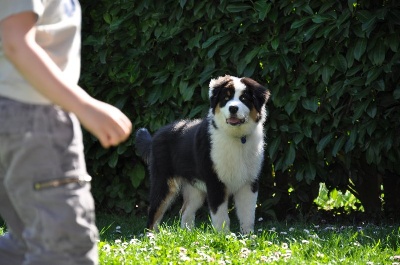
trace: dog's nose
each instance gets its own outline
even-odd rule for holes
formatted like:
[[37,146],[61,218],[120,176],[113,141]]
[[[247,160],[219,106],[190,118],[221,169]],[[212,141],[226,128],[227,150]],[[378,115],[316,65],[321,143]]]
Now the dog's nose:
[[236,114],[238,110],[238,107],[236,106],[229,106],[229,112],[232,114]]

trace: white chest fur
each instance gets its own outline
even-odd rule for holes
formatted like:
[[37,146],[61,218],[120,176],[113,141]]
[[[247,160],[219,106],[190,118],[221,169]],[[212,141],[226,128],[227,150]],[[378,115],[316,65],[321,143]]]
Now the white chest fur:
[[258,124],[252,134],[246,136],[246,142],[242,143],[240,138],[229,136],[223,130],[219,130],[214,128],[210,128],[211,138],[211,157],[214,164],[214,169],[220,179],[226,186],[230,193],[235,193],[243,184],[252,182],[257,179],[260,172],[263,160],[264,145],[263,136],[263,128],[262,124]]

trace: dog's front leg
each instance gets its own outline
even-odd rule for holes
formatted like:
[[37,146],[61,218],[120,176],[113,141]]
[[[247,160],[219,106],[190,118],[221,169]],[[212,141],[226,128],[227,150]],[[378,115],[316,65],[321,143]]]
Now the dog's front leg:
[[243,234],[248,234],[254,232],[255,213],[256,203],[258,194],[258,190],[254,187],[257,185],[246,184],[234,194],[234,200],[238,218],[240,222],[240,229]]
[[181,227],[184,228],[190,229],[194,227],[195,221],[195,215],[197,210],[203,205],[205,198],[206,193],[196,188],[190,184],[186,183],[183,187],[182,189],[183,197],[183,205],[181,211]]
[[228,200],[227,198],[224,202],[217,207],[211,207],[211,216],[213,227],[218,231],[229,232],[230,230],[230,220],[228,214]]

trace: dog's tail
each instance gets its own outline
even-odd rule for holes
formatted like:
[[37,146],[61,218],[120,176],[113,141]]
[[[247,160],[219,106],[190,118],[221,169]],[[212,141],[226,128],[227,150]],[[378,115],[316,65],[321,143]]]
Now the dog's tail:
[[136,135],[136,139],[135,144],[137,152],[143,159],[149,165],[150,153],[151,155],[152,138],[149,132],[146,128],[141,128],[137,130]]

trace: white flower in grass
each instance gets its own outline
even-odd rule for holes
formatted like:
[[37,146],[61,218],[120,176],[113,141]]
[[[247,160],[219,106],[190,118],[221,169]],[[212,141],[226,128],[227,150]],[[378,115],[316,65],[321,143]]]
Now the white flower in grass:
[[310,234],[310,231],[306,229],[303,230],[306,234]]
[[187,256],[187,249],[186,249],[182,247],[180,247],[179,250],[179,256],[180,260],[184,261],[188,261],[192,260]]
[[[205,253],[201,251],[199,251],[198,253],[197,251],[198,255],[202,258],[201,259],[206,261],[210,263],[210,262],[214,262],[215,260],[214,258]],[[198,260],[200,259],[195,259]]]
[[295,228],[291,227],[289,228],[289,232],[291,232],[295,231]]
[[302,244],[307,244],[311,243],[307,240],[302,240],[302,242],[301,240]]
[[288,249],[289,248],[287,243],[282,243],[282,248],[284,249]]
[[111,248],[112,247],[108,244],[106,244],[102,247],[102,251],[108,253],[110,252]]
[[282,231],[281,233],[280,231],[280,234],[285,235],[287,235],[287,232]]
[[187,253],[187,249],[183,247],[180,247],[179,250],[180,253],[185,254]]
[[292,251],[290,250],[286,250],[286,253],[283,253],[282,256],[285,262],[289,260],[287,259],[290,259],[292,255]]
[[140,240],[136,238],[132,239],[129,241],[129,244],[133,245],[137,245],[140,244]]
[[117,239],[113,242],[115,242],[115,244],[121,244],[122,240],[121,242],[121,239]]
[[240,252],[240,255],[238,255],[242,258],[247,258],[251,252],[248,248],[242,248]]
[[151,232],[147,232],[146,235],[151,241],[155,240],[155,234]]
[[263,218],[261,217],[257,219],[259,220],[257,221],[262,222],[263,220]]

